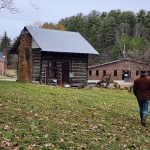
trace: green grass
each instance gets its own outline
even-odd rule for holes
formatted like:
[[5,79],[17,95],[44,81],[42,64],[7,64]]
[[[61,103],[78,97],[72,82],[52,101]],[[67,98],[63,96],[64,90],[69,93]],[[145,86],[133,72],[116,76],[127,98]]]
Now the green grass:
[[133,149],[142,150],[146,150],[150,149],[150,120],[148,116],[147,123],[146,127],[141,126],[138,111],[137,101],[132,93],[126,91],[100,88],[86,89],[78,89],[64,88],[48,86],[28,84],[27,83],[11,82],[0,81],[0,149],[15,149],[24,150],[38,149],[49,150],[78,150],[82,149],[91,150],[128,150]]
[[0,74],[0,79],[3,78],[9,78],[7,76],[1,75]]
[[15,69],[7,69],[7,71],[6,71],[8,75],[13,76],[11,77],[17,76],[17,70]]
[[16,78],[17,74],[17,70],[13,69],[7,69],[5,77],[4,75],[0,75],[0,79],[3,78]]

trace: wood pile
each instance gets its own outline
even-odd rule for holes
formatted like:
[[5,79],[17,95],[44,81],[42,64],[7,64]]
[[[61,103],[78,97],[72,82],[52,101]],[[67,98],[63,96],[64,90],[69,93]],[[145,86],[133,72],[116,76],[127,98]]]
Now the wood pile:
[[[130,85],[124,84],[120,84],[116,82],[111,81],[108,85],[107,88],[111,88],[123,90],[128,90],[129,92],[133,92],[133,85],[128,84]],[[104,81],[100,81],[95,85],[98,87],[106,88],[107,82],[108,81],[106,81],[102,80]]]

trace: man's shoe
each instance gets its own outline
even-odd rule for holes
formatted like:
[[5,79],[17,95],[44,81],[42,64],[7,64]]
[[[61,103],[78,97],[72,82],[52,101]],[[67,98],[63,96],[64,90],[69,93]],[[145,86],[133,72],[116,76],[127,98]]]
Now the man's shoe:
[[143,127],[144,126],[146,125],[147,114],[143,114],[142,119],[142,123],[141,121]]

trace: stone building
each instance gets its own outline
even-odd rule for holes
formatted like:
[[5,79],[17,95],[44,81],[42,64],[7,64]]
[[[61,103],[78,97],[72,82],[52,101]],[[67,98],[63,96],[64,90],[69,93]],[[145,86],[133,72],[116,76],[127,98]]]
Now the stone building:
[[39,28],[28,27],[24,27],[24,28],[16,41],[10,50],[10,54],[18,54],[17,81],[26,82],[38,82],[42,84],[53,85],[68,84],[72,86],[76,86],[83,85],[87,84],[88,76],[88,55],[93,54],[97,55],[98,53],[79,33],[66,31],[54,30]]
[[6,75],[7,67],[7,50],[3,50],[3,52],[0,52],[0,74],[2,75]]
[[[89,66],[88,69],[88,80],[101,80],[103,78],[109,76],[107,75],[111,75],[111,80],[119,80],[132,81],[136,78],[139,77],[139,73],[140,69],[141,68],[143,67],[143,63],[132,60],[128,58],[123,59],[119,60],[118,60],[106,63],[93,66]],[[146,70],[147,70],[148,76],[150,76],[149,66]]]

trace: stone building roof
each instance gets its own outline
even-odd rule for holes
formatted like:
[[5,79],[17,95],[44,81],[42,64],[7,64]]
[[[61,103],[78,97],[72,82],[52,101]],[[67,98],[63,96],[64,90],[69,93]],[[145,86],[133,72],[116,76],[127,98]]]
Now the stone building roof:
[[132,60],[134,59],[127,58],[123,58],[125,59],[121,59],[113,61],[100,64],[99,64],[92,66],[87,67],[89,68],[93,68],[101,66],[106,66],[104,65],[112,64],[123,61],[133,61],[137,63],[141,63],[143,62]]

